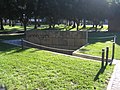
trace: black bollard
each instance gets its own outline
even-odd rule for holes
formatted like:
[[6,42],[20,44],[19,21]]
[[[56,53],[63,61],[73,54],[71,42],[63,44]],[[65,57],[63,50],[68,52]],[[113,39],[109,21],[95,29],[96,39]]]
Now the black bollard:
[[108,61],[109,53],[109,47],[106,47],[106,65],[108,65]]
[[110,65],[112,65],[113,60],[114,60],[115,48],[115,42],[113,43],[112,52],[112,56]]
[[102,49],[102,57],[101,68],[105,67],[104,66],[104,61],[105,51],[106,50]]

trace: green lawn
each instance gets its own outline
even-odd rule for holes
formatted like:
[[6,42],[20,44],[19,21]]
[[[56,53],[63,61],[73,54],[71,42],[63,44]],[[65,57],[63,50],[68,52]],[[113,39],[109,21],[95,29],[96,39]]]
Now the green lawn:
[[105,89],[107,85],[113,69],[113,66],[107,66],[105,70],[100,70],[101,66],[101,64],[100,62],[85,60],[76,58],[68,57],[70,56],[59,55],[48,51],[33,49],[27,49],[21,50],[21,48],[6,44],[0,43],[0,84],[4,84],[7,86],[8,90],[103,90]]
[[[72,31],[76,31],[78,29],[76,28],[72,28],[72,26],[67,26],[63,24],[59,24],[61,25],[55,25],[55,28],[53,29],[58,30],[67,31],[65,30]],[[95,28],[92,28],[92,25],[86,25],[86,28],[83,28],[83,26],[79,26],[79,30],[95,30]],[[102,29],[99,25],[97,29],[101,31],[109,30],[108,29],[108,25],[103,25],[103,27]],[[44,29],[48,28],[48,26],[44,27],[46,28],[42,28]],[[39,29],[41,29],[40,27]]]
[[101,51],[104,47],[104,50],[107,46],[108,47],[110,48],[109,57],[110,59],[111,57],[113,40],[113,38],[105,39],[98,39],[99,37],[103,37],[112,36],[116,35],[117,37],[115,49],[115,59],[119,59],[120,61],[120,53],[119,55],[120,49],[120,33],[105,32],[92,32],[90,33],[89,34],[89,38],[88,42],[89,40],[89,45],[85,46],[85,47],[80,49],[79,52],[84,54],[88,54],[97,56],[101,56]]
[[[14,27],[8,25],[4,26],[5,30],[0,31],[0,32],[9,31],[14,31],[12,32],[17,31],[23,31],[24,29],[24,27],[19,25],[14,26]],[[67,31],[65,30],[75,31],[78,29],[76,28],[72,28],[72,26],[67,26],[63,24],[59,24],[61,25],[55,25],[55,28],[51,28],[54,30],[58,30]],[[82,26],[79,26],[79,30],[95,30],[95,28],[92,28],[92,25],[86,25],[86,28],[82,28]],[[49,25],[41,25],[41,27],[36,28],[39,30],[44,30],[49,29]],[[104,25],[104,26],[101,30],[100,26],[98,26],[98,30],[99,30],[103,31],[108,29],[108,25]],[[30,25],[32,26],[27,26],[27,30],[29,30],[34,29],[34,25]]]
[[[24,31],[24,27],[19,25],[14,26],[14,27],[7,25],[5,26],[4,27],[5,30],[3,31]],[[31,26],[27,26],[27,30],[33,29],[34,27],[32,24]],[[2,32],[1,30],[0,32]]]

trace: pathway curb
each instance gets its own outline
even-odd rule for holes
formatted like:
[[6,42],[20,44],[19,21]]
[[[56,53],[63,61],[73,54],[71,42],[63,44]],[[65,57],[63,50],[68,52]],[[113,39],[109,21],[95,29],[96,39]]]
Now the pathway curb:
[[115,64],[115,66],[112,74],[109,82],[107,88],[107,90],[120,90],[120,86],[118,84],[120,83],[119,79],[120,81],[120,77],[117,77],[119,75],[120,76],[120,72],[117,71],[119,70],[120,71],[119,65],[120,67],[120,61],[118,60],[114,60],[113,64]]

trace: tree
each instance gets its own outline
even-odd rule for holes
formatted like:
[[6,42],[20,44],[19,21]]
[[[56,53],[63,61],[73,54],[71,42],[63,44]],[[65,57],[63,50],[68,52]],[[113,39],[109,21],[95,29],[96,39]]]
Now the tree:
[[88,15],[90,16],[87,16],[88,19],[94,22],[92,23],[96,25],[96,29],[97,29],[97,25],[101,22],[99,21],[105,21],[103,20],[107,19],[107,15],[108,11],[107,13],[108,9],[108,4],[106,0],[92,0],[87,3],[89,3],[88,6]]
[[24,30],[26,33],[26,26],[29,18],[33,16],[32,15],[34,10],[34,0],[17,0],[17,3],[16,1],[18,8],[18,10],[17,10],[19,14],[19,18],[23,24],[24,26]]
[[5,11],[6,7],[5,0],[1,0],[0,3],[0,22],[1,28],[0,29],[3,30],[4,30],[3,23],[3,19],[5,15]]

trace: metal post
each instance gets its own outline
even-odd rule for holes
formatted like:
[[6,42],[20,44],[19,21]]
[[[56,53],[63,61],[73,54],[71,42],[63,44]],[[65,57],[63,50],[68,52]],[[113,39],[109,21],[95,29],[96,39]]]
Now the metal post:
[[108,61],[109,51],[109,47],[106,47],[106,65],[108,65]]
[[110,64],[111,66],[114,59],[115,49],[115,42],[113,42],[112,53],[112,59],[111,57],[112,61],[111,59],[111,64]]
[[101,68],[105,67],[104,66],[104,61],[105,51],[106,50],[102,49],[102,57]]
[[116,42],[116,38],[117,36],[115,34],[114,39],[114,44]]

